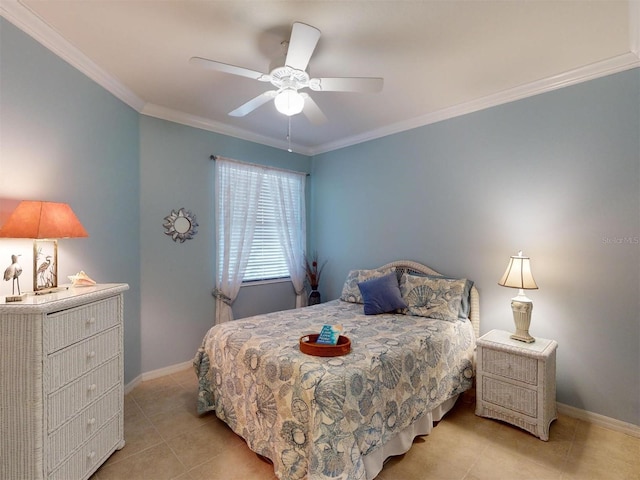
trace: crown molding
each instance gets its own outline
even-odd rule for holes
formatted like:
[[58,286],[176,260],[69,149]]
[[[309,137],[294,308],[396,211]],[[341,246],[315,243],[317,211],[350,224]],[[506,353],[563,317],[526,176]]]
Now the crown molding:
[[100,67],[69,42],[33,12],[17,0],[1,0],[0,5],[0,15],[75,68],[97,83],[132,108],[139,112],[146,103],[115,77]]
[[[141,114],[160,119],[225,135],[271,147],[284,150],[288,150],[289,146],[287,142],[256,134],[245,130],[212,120],[154,104],[147,103],[140,112]],[[291,147],[293,152],[308,156],[312,155],[310,149],[292,142]]]
[[[343,148],[438,122],[558,89],[634,68],[640,67],[640,0],[629,0],[629,52],[624,54],[530,83],[404,121],[358,135],[312,147],[306,147],[295,144],[291,145],[292,150],[303,155],[312,156]],[[55,54],[86,75],[139,113],[185,125],[210,131],[284,150],[289,148],[288,143],[250,132],[246,130],[158,105],[147,103],[116,78],[97,65],[18,0],[1,0],[0,5],[0,15],[22,30]]]
[[398,133],[438,122],[533,96],[638,67],[640,67],[640,60],[635,53],[631,52],[537,81],[522,85],[487,96],[440,110],[412,119],[394,124],[356,136],[329,143],[312,150],[312,155],[320,154]]

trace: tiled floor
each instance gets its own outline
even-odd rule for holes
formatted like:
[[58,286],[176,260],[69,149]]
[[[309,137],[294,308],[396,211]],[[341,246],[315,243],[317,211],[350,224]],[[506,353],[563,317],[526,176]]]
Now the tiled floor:
[[[552,424],[549,442],[544,442],[521,430],[503,423],[474,416],[474,396],[465,394],[454,408],[434,429],[430,435],[417,438],[411,450],[404,455],[389,460],[376,480],[571,480],[640,480],[640,439],[605,429],[563,415]],[[213,414],[200,417],[195,414],[196,394],[196,379],[192,369],[144,382],[125,397],[125,447],[110,457],[90,480],[159,480],[168,479],[191,480],[272,480],[276,478],[272,466],[251,452],[243,441]]]

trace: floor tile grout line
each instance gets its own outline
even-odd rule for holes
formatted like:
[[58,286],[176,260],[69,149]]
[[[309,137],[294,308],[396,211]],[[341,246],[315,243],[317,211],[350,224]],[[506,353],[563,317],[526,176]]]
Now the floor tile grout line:
[[[131,395],[132,391],[129,395],[130,395],[130,401],[133,401],[146,421],[150,424],[152,428],[161,440],[157,443],[148,446],[134,453],[127,455],[123,454],[122,458],[116,460],[109,463],[106,467],[117,464],[136,455],[144,453],[151,449],[156,447],[164,443],[169,448],[170,448],[166,440],[159,431],[153,422],[145,412],[136,399],[135,396]],[[179,460],[175,454],[172,449],[172,452],[177,459]],[[123,422],[123,429],[125,424],[127,422]],[[126,437],[125,439],[125,448],[126,446]]]
[[[574,448],[578,429],[578,420],[574,424],[571,440],[560,469],[560,479],[564,478],[568,464],[570,456]],[[555,421],[558,422],[557,418]]]
[[485,443],[483,447],[473,462],[462,477],[461,480],[463,480],[467,479],[469,475],[477,464],[481,461],[485,452],[489,447],[489,444]]
[[[163,444],[169,449],[176,460],[183,467],[184,471],[179,475],[188,474],[191,469],[188,468],[176,453],[174,449],[170,446],[167,440],[158,429],[155,424],[136,399],[132,394],[131,399],[136,405],[142,414],[142,415],[148,422],[161,440],[159,443],[150,446],[122,459],[123,460],[145,452],[152,448],[156,447]],[[174,384],[184,390],[188,389],[179,383],[176,379],[170,376],[170,377]],[[118,464],[121,460],[114,462]]]
[[[182,467],[183,467],[184,471],[180,474],[188,473],[189,469],[180,458],[169,444],[167,440],[157,428],[155,424],[147,414],[143,408],[139,404],[137,400],[133,397],[134,402],[137,404],[146,420],[149,422],[154,430],[158,435],[161,440],[161,442],[153,446],[163,444],[170,450],[172,454]],[[184,389],[173,377],[169,376],[174,383],[179,387]],[[143,452],[144,450],[141,451],[137,453]]]

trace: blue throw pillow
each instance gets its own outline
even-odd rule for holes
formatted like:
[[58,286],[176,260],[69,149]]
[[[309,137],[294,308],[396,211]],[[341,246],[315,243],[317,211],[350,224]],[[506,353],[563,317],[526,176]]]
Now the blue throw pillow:
[[407,304],[403,299],[399,287],[397,277],[395,272],[377,278],[358,283],[358,287],[361,293],[363,299],[365,315],[375,315],[383,313],[393,312],[399,309],[407,308]]

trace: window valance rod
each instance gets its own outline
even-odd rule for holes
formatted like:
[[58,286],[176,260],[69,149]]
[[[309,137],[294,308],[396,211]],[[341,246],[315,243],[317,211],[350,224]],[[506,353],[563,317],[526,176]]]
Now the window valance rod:
[[209,158],[210,160],[214,161],[218,159],[223,159],[227,161],[236,163],[241,164],[253,166],[258,168],[262,168],[290,173],[307,176],[311,175],[308,173],[291,170],[254,163],[237,160],[212,154]]

